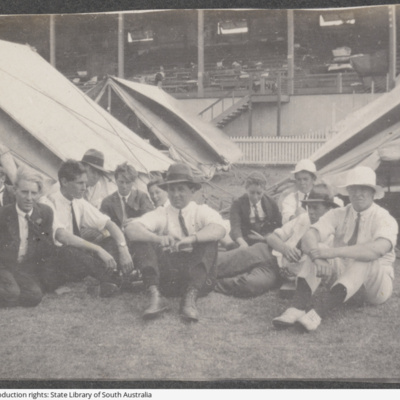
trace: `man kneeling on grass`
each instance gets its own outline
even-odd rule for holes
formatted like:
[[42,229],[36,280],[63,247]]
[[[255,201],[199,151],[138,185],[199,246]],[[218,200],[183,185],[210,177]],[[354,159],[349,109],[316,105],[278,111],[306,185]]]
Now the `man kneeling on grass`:
[[[398,230],[397,222],[387,211],[374,203],[374,199],[384,198],[383,188],[376,185],[376,176],[374,171],[367,167],[357,167],[348,173],[345,186],[340,189],[349,196],[351,204],[344,207],[332,210],[323,216],[305,235],[302,242],[302,248],[310,257],[297,281],[297,287],[291,308],[287,309],[280,317],[275,318],[273,322],[276,327],[287,327],[296,323],[307,331],[316,330],[322,321],[333,309],[349,299],[362,288],[367,302],[376,305],[384,303],[392,294],[394,273],[393,264],[395,257],[394,251]],[[312,296],[321,279],[320,278],[330,279],[333,284],[326,296],[313,300]],[[325,247],[318,245],[333,233],[334,237],[334,248]]]
[[158,208],[129,223],[124,230],[128,239],[134,242],[135,264],[142,272],[144,282],[148,289],[150,301],[143,315],[144,319],[158,316],[168,307],[165,299],[160,296],[159,289],[165,296],[182,295],[181,312],[183,318],[189,321],[195,321],[199,319],[196,303],[198,295],[204,295],[211,291],[215,282],[218,241],[226,235],[221,216],[217,212],[206,205],[199,205],[192,201],[195,192],[201,188],[201,184],[195,181],[189,167],[183,164],[173,164],[168,170],[165,182],[159,185],[162,189],[166,188],[170,202],[168,206]]

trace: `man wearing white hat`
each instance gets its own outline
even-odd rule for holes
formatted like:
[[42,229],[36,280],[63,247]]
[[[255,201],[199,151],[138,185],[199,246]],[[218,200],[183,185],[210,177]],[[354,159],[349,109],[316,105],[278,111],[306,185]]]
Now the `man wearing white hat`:
[[306,211],[302,206],[302,201],[307,200],[308,196],[312,189],[317,176],[317,172],[315,164],[310,159],[303,159],[297,163],[295,169],[291,172],[295,178],[297,191],[289,194],[285,197],[282,203],[282,222],[283,224],[295,218]]
[[[393,266],[395,259],[394,251],[397,239],[398,229],[397,222],[386,210],[374,203],[374,199],[380,199],[384,197],[384,190],[376,184],[376,174],[371,168],[361,166],[355,168],[348,173],[345,186],[339,188],[341,193],[349,196],[350,204],[345,207],[333,209],[323,216],[309,230],[302,239],[302,250],[310,256],[315,276],[333,280],[333,284],[325,297],[313,301],[311,288],[302,285],[296,308],[292,308],[292,324],[297,323],[309,332],[317,329],[323,319],[335,308],[350,298],[362,288],[367,303],[376,305],[384,303],[392,294],[394,273]],[[334,237],[334,248],[324,248],[318,245],[333,233]]]

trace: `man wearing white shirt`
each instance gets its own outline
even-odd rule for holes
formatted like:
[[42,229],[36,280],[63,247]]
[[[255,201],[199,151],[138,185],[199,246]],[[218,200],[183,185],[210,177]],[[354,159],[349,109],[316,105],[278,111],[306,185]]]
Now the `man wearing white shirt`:
[[[321,322],[325,318],[338,306],[349,299],[362,288],[366,302],[376,305],[384,303],[392,294],[394,274],[393,265],[395,258],[394,250],[397,240],[398,228],[396,220],[384,209],[377,205],[373,200],[384,198],[383,188],[377,185],[375,172],[370,168],[361,166],[355,168],[348,173],[345,186],[341,188],[342,194],[348,194],[351,203],[345,207],[335,209],[322,216],[316,224],[312,225],[303,238],[302,243],[302,250],[310,256],[309,267],[309,275],[333,281],[327,296],[323,298],[314,298],[312,288],[305,283],[298,287],[293,301],[293,306],[278,318],[286,320],[285,327],[296,323],[307,331],[313,331],[317,329]],[[334,242],[333,247],[323,247],[318,244],[324,242],[330,235],[334,235]]]
[[[67,281],[81,279],[88,275],[94,276],[101,282],[100,289],[100,295],[105,297],[114,294],[117,290],[113,276],[117,268],[124,274],[129,274],[133,269],[133,263],[125,239],[124,235],[115,223],[111,221],[109,217],[103,214],[83,198],[86,187],[87,177],[85,169],[79,161],[69,160],[61,165],[58,174],[60,185],[60,191],[50,195],[44,201],[52,207],[60,225],[55,234],[56,240],[63,246],[60,252],[63,260],[57,270],[47,276],[47,285],[54,289]],[[111,236],[101,241],[100,245],[89,242],[81,237],[81,231],[87,228],[100,231],[107,230]]]
[[310,193],[317,178],[317,173],[315,164],[311,160],[303,159],[297,163],[295,169],[291,172],[294,176],[296,183],[297,192],[290,193],[283,199],[282,206],[282,222],[283,224],[295,218],[306,211],[302,204],[302,201],[307,200],[309,193]]
[[161,295],[159,289],[163,295],[182,295],[181,312],[183,319],[190,321],[197,321],[199,317],[196,305],[197,296],[207,294],[214,286],[216,275],[216,264],[218,241],[226,235],[221,216],[217,212],[206,205],[199,205],[192,201],[194,192],[200,188],[201,184],[195,181],[189,167],[183,164],[174,164],[169,168],[165,182],[160,185],[162,189],[166,188],[171,204],[165,207],[160,207],[144,215],[126,226],[125,233],[128,239],[132,241],[135,248],[135,263],[142,273],[144,282],[148,289],[150,297],[149,305],[144,312],[143,317],[148,318],[156,317],[168,308],[166,301]]
[[43,293],[40,281],[40,270],[47,263],[55,263],[55,247],[53,243],[54,220],[51,208],[45,205],[36,203],[43,189],[43,184],[41,176],[35,172],[22,167],[17,172],[15,184],[16,203],[7,205],[0,209],[0,306],[35,306],[40,303]]

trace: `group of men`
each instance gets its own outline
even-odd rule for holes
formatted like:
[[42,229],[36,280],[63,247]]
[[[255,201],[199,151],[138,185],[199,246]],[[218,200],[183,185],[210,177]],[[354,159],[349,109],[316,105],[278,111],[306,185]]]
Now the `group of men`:
[[[93,148],[86,152],[81,161],[69,160],[62,163],[58,172],[59,188],[44,196],[42,175],[23,167],[7,171],[14,188],[5,185],[5,171],[0,168],[0,306],[34,306],[39,304],[44,294],[70,282],[91,276],[97,279],[99,296],[113,296],[140,273],[148,293],[148,303],[143,313],[145,319],[158,317],[169,308],[168,296],[181,296],[180,314],[186,321],[198,321],[197,299],[213,290],[227,295],[254,296],[277,287],[286,281],[294,282],[295,290],[291,307],[272,321],[276,328],[298,326],[312,332],[331,311],[362,289],[368,303],[381,304],[391,296],[393,285],[393,267],[398,228],[395,219],[373,201],[383,197],[383,189],[376,185],[375,172],[368,167],[357,167],[348,173],[346,185],[338,189],[341,194],[349,197],[349,204],[344,206],[334,198],[331,188],[318,182],[315,165],[309,160],[300,161],[293,172],[298,189],[284,199],[280,208],[264,192],[266,182],[263,174],[253,174],[246,182],[247,193],[233,203],[231,213],[231,235],[235,249],[222,252],[217,251],[226,234],[226,225],[219,213],[205,204],[199,205],[193,200],[202,183],[195,179],[190,168],[180,163],[171,165],[164,179],[151,182],[147,190],[153,194],[151,202],[147,194],[136,188],[137,171],[127,163],[119,165],[114,172],[115,184],[104,168],[104,155]],[[328,295],[322,298],[313,296],[321,283],[329,288]],[[7,168],[9,151],[1,146],[0,162]]]

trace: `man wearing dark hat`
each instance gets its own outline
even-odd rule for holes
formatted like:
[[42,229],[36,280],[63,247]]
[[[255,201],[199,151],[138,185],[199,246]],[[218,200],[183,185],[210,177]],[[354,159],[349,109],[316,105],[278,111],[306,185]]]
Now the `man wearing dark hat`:
[[282,282],[282,276],[286,279],[294,279],[301,267],[302,253],[300,249],[301,239],[312,223],[317,222],[320,217],[332,208],[339,207],[334,201],[329,188],[324,184],[319,184],[314,186],[307,201],[303,202],[309,211],[300,215],[287,223],[282,227],[275,229],[273,233],[266,235],[263,242],[255,244],[247,249],[236,249],[230,252],[231,254],[227,260],[224,253],[219,256],[218,263],[218,280],[214,290],[220,293],[242,297],[258,296],[267,291],[278,287]]
[[167,303],[161,296],[160,292],[164,295],[183,295],[181,306],[181,313],[183,318],[190,321],[197,321],[199,317],[196,302],[198,296],[206,294],[212,290],[216,275],[215,267],[216,263],[218,242],[226,234],[221,217],[217,212],[206,205],[198,205],[193,200],[194,193],[201,188],[201,184],[195,181],[189,166],[182,164],[174,164],[169,167],[165,181],[158,186],[168,191],[170,205],[163,207],[159,207],[127,225],[125,229],[126,236],[132,241],[135,248],[135,265],[141,270],[144,282],[148,289],[150,301],[143,315],[144,318],[151,318],[159,315],[167,309]]
[[87,186],[84,197],[90,203],[98,209],[99,209],[104,198],[116,191],[117,187],[115,183],[110,178],[111,172],[104,168],[104,154],[96,149],[89,149],[84,155],[81,161],[85,168],[87,176]]
[[[396,221],[387,211],[376,204],[373,199],[383,199],[384,193],[382,187],[376,185],[376,174],[370,167],[359,166],[348,172],[345,185],[341,188],[341,194],[349,196],[350,202],[346,207],[338,208],[327,213],[306,232],[302,241],[302,250],[309,255],[309,260],[304,266],[308,273],[302,276],[309,278],[298,283],[293,306],[282,315],[274,320],[274,326],[289,326],[295,323],[307,331],[313,331],[317,329],[322,319],[326,317],[338,306],[353,296],[361,289],[365,299],[368,303],[376,305],[384,303],[392,294],[394,273],[393,266],[395,259],[394,249],[397,241],[398,226]],[[330,289],[325,297],[313,298],[314,288],[308,283],[313,279],[318,281],[322,278],[327,279]],[[331,235],[335,236],[333,247],[321,246],[320,243],[325,241]]]

